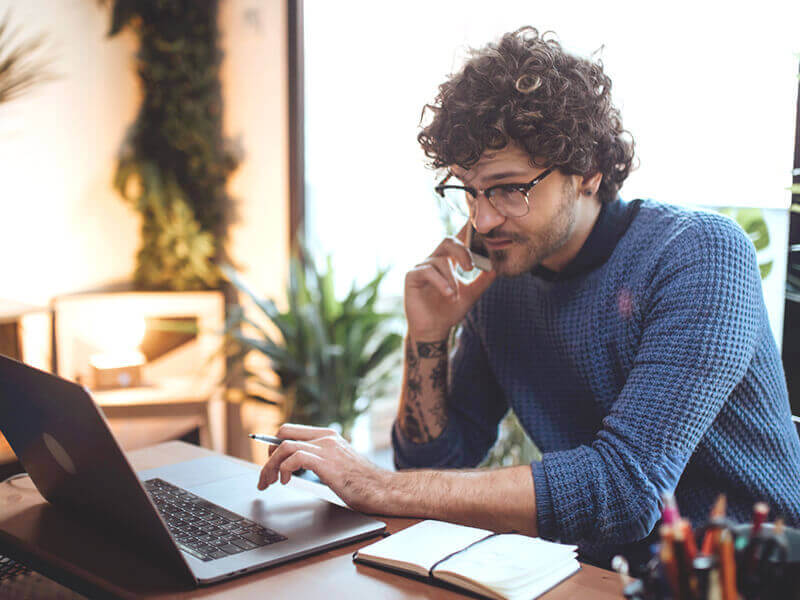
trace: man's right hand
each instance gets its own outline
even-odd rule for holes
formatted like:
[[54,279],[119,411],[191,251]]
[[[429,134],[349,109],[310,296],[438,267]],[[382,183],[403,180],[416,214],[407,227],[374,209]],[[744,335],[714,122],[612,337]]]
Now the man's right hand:
[[409,334],[414,341],[438,341],[446,339],[451,328],[462,320],[466,314],[497,276],[495,271],[481,272],[476,279],[468,283],[459,280],[454,272],[456,263],[468,272],[474,266],[464,241],[468,226],[464,226],[455,238],[446,238],[427,259],[414,267],[406,274],[404,299]]

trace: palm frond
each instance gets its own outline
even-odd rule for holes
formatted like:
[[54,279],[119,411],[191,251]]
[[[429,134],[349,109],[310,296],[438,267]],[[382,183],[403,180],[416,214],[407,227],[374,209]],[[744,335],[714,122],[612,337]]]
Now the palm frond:
[[[391,382],[397,365],[402,338],[392,327],[399,317],[398,311],[377,311],[380,286],[389,270],[381,268],[371,280],[361,287],[353,283],[343,299],[336,298],[333,260],[327,255],[321,269],[306,247],[300,244],[291,255],[286,296],[288,307],[285,312],[278,311],[273,300],[259,298],[231,268],[224,269],[226,275],[236,288],[251,299],[266,317],[280,329],[283,339],[279,342],[271,340],[262,327],[255,327],[262,339],[243,336],[240,332],[232,332],[231,337],[250,351],[256,351],[268,357],[280,379],[281,392],[293,402],[292,413],[285,416],[299,422],[317,425],[326,425],[338,421],[346,430],[358,415],[366,409],[373,394],[382,393]],[[238,323],[255,323],[241,312],[236,312]]]

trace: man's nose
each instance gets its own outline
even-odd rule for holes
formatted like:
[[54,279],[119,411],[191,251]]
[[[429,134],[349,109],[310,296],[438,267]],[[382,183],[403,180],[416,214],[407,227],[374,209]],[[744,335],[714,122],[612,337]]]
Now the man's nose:
[[503,223],[506,219],[488,200],[485,194],[480,192],[475,200],[473,212],[471,219],[473,226],[478,233],[485,234]]

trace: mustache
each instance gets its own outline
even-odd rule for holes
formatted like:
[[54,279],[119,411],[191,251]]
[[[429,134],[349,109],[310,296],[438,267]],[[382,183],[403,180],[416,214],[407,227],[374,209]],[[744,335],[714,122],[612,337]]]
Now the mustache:
[[506,239],[517,242],[524,241],[524,237],[517,234],[511,232],[507,232],[499,230],[492,230],[485,234],[479,234],[476,236],[479,240],[492,239]]

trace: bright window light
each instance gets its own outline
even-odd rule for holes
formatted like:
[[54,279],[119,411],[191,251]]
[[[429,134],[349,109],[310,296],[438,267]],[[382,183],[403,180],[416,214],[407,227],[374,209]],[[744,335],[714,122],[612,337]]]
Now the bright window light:
[[425,167],[425,158],[416,140],[422,106],[433,100],[439,84],[462,65],[468,46],[481,46],[525,24],[554,31],[565,49],[586,57],[602,47],[598,54],[613,82],[612,97],[622,113],[624,127],[633,134],[641,167],[630,175],[620,193],[627,200],[643,197],[679,205],[788,207],[797,99],[800,3],[751,3],[741,7],[725,2],[644,3],[638,2],[434,1],[408,0],[397,2],[305,0],[305,60],[307,227],[312,242],[333,256],[342,288],[355,278],[364,281],[377,265],[394,267],[384,291],[401,295],[405,271],[428,255],[441,239],[444,230],[432,189],[436,174]]

